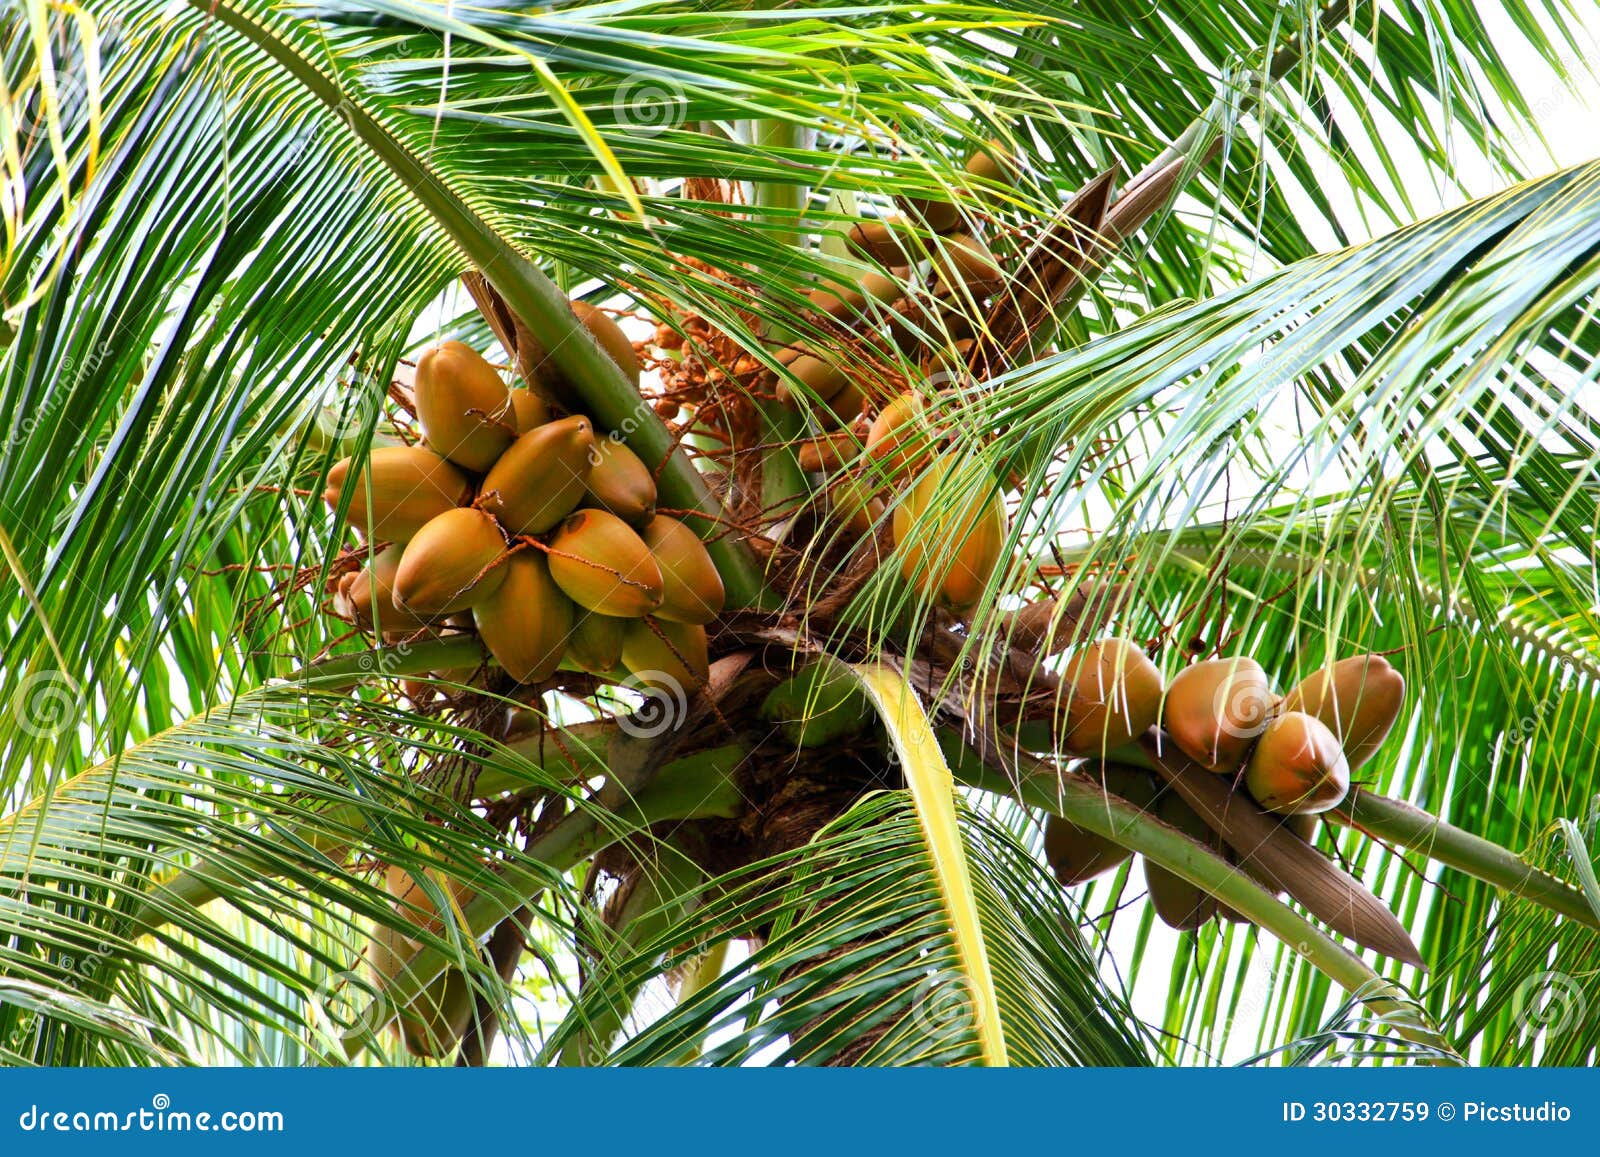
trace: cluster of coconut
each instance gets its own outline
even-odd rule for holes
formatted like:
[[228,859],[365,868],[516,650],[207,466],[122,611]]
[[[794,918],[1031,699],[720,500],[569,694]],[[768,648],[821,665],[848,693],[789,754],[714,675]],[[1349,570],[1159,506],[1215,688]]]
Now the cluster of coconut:
[[[725,593],[721,579],[699,536],[686,524],[657,511],[654,473],[621,440],[597,433],[589,416],[554,416],[547,400],[525,388],[508,389],[493,366],[465,343],[447,342],[422,355],[415,370],[415,410],[424,439],[421,445],[375,449],[362,464],[348,458],[331,469],[325,500],[373,543],[366,566],[337,580],[332,607],[337,615],[392,642],[445,626],[475,629],[497,664],[519,683],[540,683],[566,662],[581,670],[614,677],[621,669],[649,682],[674,681],[687,691],[704,683],[708,670],[706,625],[722,610]],[[611,318],[595,311],[580,315],[614,359],[637,379],[639,365],[630,342]]]
[[892,399],[877,412],[864,439],[864,452],[854,455],[851,448],[863,445],[853,434],[815,439],[802,445],[798,457],[802,469],[827,476],[823,486],[832,513],[856,536],[871,534],[888,512],[894,543],[900,547],[902,577],[930,601],[959,616],[975,608],[1002,559],[1009,525],[1002,491],[984,465],[955,447],[950,449],[929,414],[929,398],[911,390]]
[[[970,306],[998,289],[1005,280],[1004,272],[973,221],[964,216],[958,204],[944,199],[901,198],[895,215],[859,221],[848,233],[849,246],[857,255],[875,262],[888,272],[871,271],[850,283],[834,281],[809,292],[809,303],[818,313],[849,324],[864,319],[886,321],[891,339],[904,350],[920,342],[929,323],[960,343],[971,342]],[[842,425],[860,412],[865,396],[860,385],[826,355],[803,345],[788,347],[780,356],[791,372],[823,400]],[[987,191],[1015,183],[1019,174],[1017,163],[1002,141],[989,141],[969,155],[964,167],[980,197]],[[906,287],[915,272],[931,289],[922,301],[909,300]]]
[[[1123,639],[1111,639],[1082,648],[1063,669],[1066,689],[1064,749],[1075,755],[1102,759],[1155,726],[1191,761],[1213,772],[1230,776],[1264,809],[1283,817],[1284,827],[1308,841],[1314,832],[1315,816],[1341,804],[1349,791],[1351,772],[1373,758],[1399,717],[1404,697],[1404,679],[1383,657],[1370,654],[1346,658],[1312,674],[1280,698],[1259,663],[1247,657],[1206,660],[1187,666],[1165,687],[1161,671],[1139,647]],[[1166,790],[1143,769],[1108,763],[1098,768],[1106,788],[1232,858],[1219,836],[1173,790]],[[1120,865],[1132,854],[1117,844],[1056,816],[1046,822],[1045,853],[1062,884],[1078,885]],[[1195,928],[1214,915],[1237,918],[1208,894],[1146,859],[1144,871],[1152,903],[1165,923],[1180,929]]]
[[[1001,490],[981,469],[956,452],[944,452],[927,413],[937,395],[881,389],[872,374],[844,364],[831,350],[796,341],[775,352],[779,361],[823,406],[814,412],[824,432],[798,445],[799,465],[805,470],[826,475],[823,488],[832,515],[857,537],[871,533],[892,506],[892,525],[905,579],[932,601],[958,615],[972,611],[1000,562],[1008,525]],[[888,272],[869,271],[851,284],[831,282],[810,292],[809,303],[818,313],[846,325],[885,322],[893,342],[905,350],[922,343],[930,330],[955,340],[952,349],[937,351],[936,360],[957,366],[971,346],[970,307],[1002,286],[1006,275],[979,233],[979,224],[951,200],[902,198],[895,215],[859,221],[847,235],[852,250]],[[992,140],[974,151],[964,165],[979,195],[1016,181],[1020,170],[1002,142]],[[786,377],[776,386],[779,400],[794,407],[798,401]],[[917,279],[931,288],[926,295],[910,295],[907,286]]]

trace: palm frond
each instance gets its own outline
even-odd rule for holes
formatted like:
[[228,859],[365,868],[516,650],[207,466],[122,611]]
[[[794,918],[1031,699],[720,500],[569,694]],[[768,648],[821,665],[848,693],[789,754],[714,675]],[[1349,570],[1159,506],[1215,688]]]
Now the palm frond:
[[[707,945],[727,937],[755,939],[749,956],[656,1020],[639,1028],[609,1058],[612,1063],[733,1065],[751,1063],[971,1064],[981,1061],[977,1016],[956,947],[956,939],[920,822],[904,797],[888,792],[868,797],[801,848],[708,883],[702,906],[612,965],[607,974],[641,981],[681,966]],[[1059,891],[1032,857],[1006,834],[967,812],[961,825],[1012,1064],[1145,1064],[1150,1045],[1119,999],[1099,978]],[[553,1041],[574,1030],[610,993],[587,994]]]

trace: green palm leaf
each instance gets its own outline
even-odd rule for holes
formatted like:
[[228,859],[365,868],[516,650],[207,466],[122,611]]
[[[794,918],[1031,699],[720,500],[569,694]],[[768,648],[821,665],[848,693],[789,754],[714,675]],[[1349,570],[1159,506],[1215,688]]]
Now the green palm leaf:
[[[795,1063],[968,1064],[982,1061],[977,1018],[929,845],[914,812],[895,794],[870,796],[807,845],[708,884],[706,900],[693,916],[648,941],[613,967],[617,976],[657,975],[682,963],[693,946],[725,935],[758,937],[752,954],[666,1014],[636,1032],[609,1057],[613,1063]],[[1005,834],[966,812],[962,828],[1011,1061],[1023,1064],[1146,1064],[1147,1046],[1116,995],[1106,992],[1056,890],[1032,859]],[[580,1024],[587,1009],[581,1003],[572,1015]]]

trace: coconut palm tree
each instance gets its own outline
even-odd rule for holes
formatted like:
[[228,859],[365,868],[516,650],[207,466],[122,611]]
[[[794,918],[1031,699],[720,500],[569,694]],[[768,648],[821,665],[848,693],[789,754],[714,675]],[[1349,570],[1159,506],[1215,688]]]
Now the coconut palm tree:
[[[422,0],[89,0],[81,6],[9,5],[0,34],[0,166],[4,182],[0,580],[0,1056],[16,1064],[823,1063],[1593,1063],[1600,1034],[1600,893],[1594,861],[1600,407],[1595,404],[1600,166],[1526,168],[1583,52],[1586,5],[1387,2],[1076,3],[459,5]],[[384,544],[374,452],[441,440],[427,354],[445,340],[475,349],[541,414],[582,416],[584,446],[625,444],[649,470],[644,503],[703,539],[722,592],[701,628],[641,617],[582,651],[562,619],[554,661],[520,684],[483,611],[489,587],[524,590],[495,630],[533,630],[624,588],[661,605],[668,576],[630,578],[570,522],[496,540],[481,567],[452,536],[399,553],[401,602],[356,606]],[[1278,696],[1339,659],[1377,654],[1405,680],[1393,732],[1364,763],[1338,710],[1313,770],[1338,788],[1315,824],[1269,812],[1257,777],[1299,766],[1266,738],[1305,698]],[[1159,692],[1202,661],[1243,655],[1262,668],[1216,775]],[[447,574],[475,614],[407,619],[407,574]],[[455,520],[504,529],[483,510],[507,496],[467,470]],[[538,430],[457,400],[453,421]]]

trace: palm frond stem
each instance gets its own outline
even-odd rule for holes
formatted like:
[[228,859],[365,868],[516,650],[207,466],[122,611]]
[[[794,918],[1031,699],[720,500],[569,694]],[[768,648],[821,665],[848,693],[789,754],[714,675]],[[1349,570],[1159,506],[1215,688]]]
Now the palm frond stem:
[[1532,864],[1507,849],[1464,830],[1407,803],[1355,786],[1343,804],[1328,814],[1328,818],[1427,857],[1592,928],[1600,929],[1600,910],[1580,888]]

